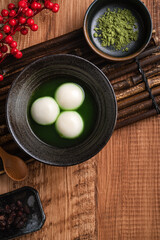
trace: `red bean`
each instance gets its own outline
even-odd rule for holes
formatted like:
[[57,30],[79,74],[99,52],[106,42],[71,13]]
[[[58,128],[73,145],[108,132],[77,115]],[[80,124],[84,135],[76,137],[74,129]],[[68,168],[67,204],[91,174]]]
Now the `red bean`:
[[21,201],[19,199],[17,202],[17,206],[20,207],[22,207],[23,206]]
[[30,210],[28,206],[23,204],[19,199],[16,203],[7,204],[3,207],[0,207],[0,230],[3,231],[11,229],[12,227],[21,229],[20,228],[24,227],[24,226],[27,221],[27,215],[31,214],[30,213]]

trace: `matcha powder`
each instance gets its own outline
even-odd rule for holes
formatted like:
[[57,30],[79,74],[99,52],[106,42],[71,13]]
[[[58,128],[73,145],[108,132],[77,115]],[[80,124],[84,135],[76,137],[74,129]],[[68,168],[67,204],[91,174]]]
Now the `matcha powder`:
[[94,37],[99,38],[100,38],[102,47],[106,47],[113,46],[115,50],[129,51],[128,50],[127,45],[133,41],[136,41],[138,38],[137,22],[135,18],[132,14],[130,10],[126,9],[116,9],[112,12],[109,8],[98,20],[97,25],[94,29],[95,30]]

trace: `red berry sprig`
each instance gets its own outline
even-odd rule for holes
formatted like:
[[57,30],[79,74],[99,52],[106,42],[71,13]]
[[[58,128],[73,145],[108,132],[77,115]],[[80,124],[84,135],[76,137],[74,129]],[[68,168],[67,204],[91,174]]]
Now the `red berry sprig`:
[[[8,4],[8,10],[4,8],[1,12],[0,19],[0,24],[2,24],[2,27],[0,29],[0,63],[10,54],[12,54],[15,58],[19,59],[23,56],[22,52],[17,49],[17,42],[13,40],[13,35],[19,30],[21,34],[26,35],[28,34],[28,30],[30,29],[33,31],[37,31],[38,29],[38,25],[34,23],[33,17],[45,9],[48,9],[56,13],[59,11],[59,5],[58,3],[54,3],[50,0],[43,0],[43,4],[38,1],[40,0],[20,0],[17,7],[14,3],[12,3]],[[0,82],[4,79],[3,75],[0,75]],[[9,54],[9,50],[10,48],[10,52]]]

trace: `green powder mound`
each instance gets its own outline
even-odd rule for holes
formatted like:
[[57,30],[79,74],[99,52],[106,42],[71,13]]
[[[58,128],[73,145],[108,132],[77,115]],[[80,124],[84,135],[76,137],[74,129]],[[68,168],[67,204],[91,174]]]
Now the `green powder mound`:
[[102,47],[106,47],[113,46],[115,50],[129,51],[128,50],[127,45],[133,41],[136,41],[138,38],[137,22],[135,17],[132,14],[130,10],[126,9],[119,9],[119,8],[112,11],[109,9],[98,19],[97,26],[93,29],[95,30],[94,37],[96,38],[100,38]]

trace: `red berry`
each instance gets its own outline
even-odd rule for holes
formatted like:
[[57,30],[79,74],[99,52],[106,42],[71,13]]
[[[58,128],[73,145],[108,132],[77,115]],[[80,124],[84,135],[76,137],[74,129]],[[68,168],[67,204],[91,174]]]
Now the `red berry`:
[[9,35],[7,37],[6,35],[5,42],[8,43],[12,43],[13,41],[13,37]]
[[1,52],[4,53],[6,53],[8,51],[8,47],[5,45],[4,44],[1,48]]
[[11,10],[9,14],[10,17],[15,17],[16,15],[16,11],[15,10]]
[[21,34],[26,35],[28,33],[28,29],[26,28],[22,28],[21,30]]
[[43,6],[39,3],[37,3],[37,10],[40,10],[42,7]]
[[8,9],[11,10],[15,9],[15,4],[11,3],[9,4],[8,5]]
[[30,18],[28,19],[27,20],[27,24],[30,26],[34,24],[34,20]]
[[4,9],[1,11],[1,13],[3,17],[7,17],[9,13],[8,10]]
[[45,1],[44,6],[48,9],[52,9],[54,4],[53,3],[49,1]]
[[33,16],[33,11],[30,9],[28,9],[25,13],[26,16],[29,17]]
[[3,23],[3,18],[0,14],[0,23]]
[[22,9],[23,14],[24,13],[30,8],[26,7]]
[[50,4],[50,9],[52,9],[54,5],[51,1]]
[[22,58],[23,55],[21,51],[18,51],[15,55],[16,58],[18,59]]
[[12,56],[13,55],[17,54],[18,50],[17,48],[12,48],[11,51]]
[[4,39],[3,38],[3,34],[1,32],[0,34],[0,40]]
[[4,57],[3,56],[2,52],[0,52],[0,58]]
[[15,19],[11,19],[10,18],[9,23],[11,26],[15,26],[17,22],[16,21]]
[[16,48],[17,46],[17,42],[15,41],[13,41],[9,44],[11,48]]
[[32,31],[37,31],[38,29],[38,25],[36,24],[34,24],[30,27]]
[[0,81],[3,81],[4,77],[3,79],[3,75],[0,75]]
[[23,8],[27,7],[27,3],[23,0],[21,0],[20,2],[19,0],[18,6],[22,8]]
[[59,11],[59,4],[55,3],[53,5],[52,11],[55,13]]
[[19,22],[19,23],[23,24],[26,23],[26,18],[20,16],[18,20]]
[[3,28],[3,30],[5,33],[9,33],[11,29],[9,25],[5,25]]
[[31,4],[31,8],[34,10],[36,10],[38,7],[38,3],[36,2],[32,2]]

